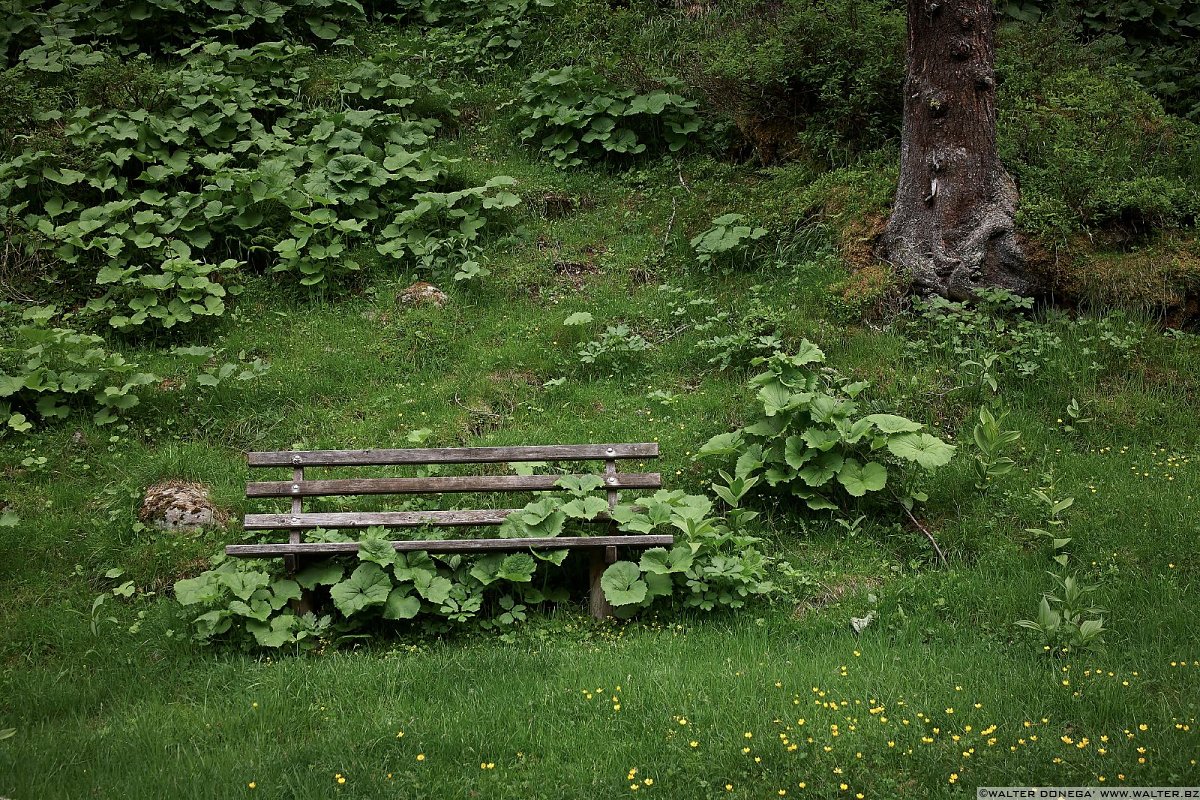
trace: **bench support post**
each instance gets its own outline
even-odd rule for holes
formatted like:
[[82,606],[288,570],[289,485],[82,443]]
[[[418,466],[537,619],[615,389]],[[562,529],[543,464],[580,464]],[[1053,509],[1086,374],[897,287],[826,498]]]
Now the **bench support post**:
[[601,548],[592,549],[590,558],[589,605],[592,616],[597,619],[602,619],[612,615],[612,608],[605,597],[601,583],[602,576],[607,567],[617,561],[616,547],[611,545]]

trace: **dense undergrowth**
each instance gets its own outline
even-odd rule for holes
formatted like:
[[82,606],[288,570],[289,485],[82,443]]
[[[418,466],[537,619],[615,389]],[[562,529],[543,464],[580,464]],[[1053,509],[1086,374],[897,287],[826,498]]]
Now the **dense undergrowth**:
[[[19,2],[1,40],[8,55],[0,141],[0,534],[6,602],[0,610],[0,792],[14,797],[220,795],[491,796],[949,796],[983,783],[1196,783],[1195,585],[1197,337],[1193,335],[1200,144],[1184,74],[1168,70],[1192,45],[1136,3],[1096,14],[1009,3],[999,53],[1001,154],[1021,185],[1028,251],[1057,303],[988,293],[972,305],[905,299],[897,278],[870,256],[894,189],[904,17],[894,2],[632,3],[455,0],[93,3]],[[243,498],[247,449],[659,441],[664,492],[626,497],[614,515],[624,531],[674,533],[676,546],[622,556],[603,583],[624,624],[583,621],[584,565],[565,551],[482,558],[398,556],[372,530],[356,558],[329,559],[291,575],[281,562],[216,558],[225,543],[263,538],[232,525],[189,535],[165,535],[136,520],[141,491],[164,478],[204,481],[227,516],[274,507]],[[594,484],[564,479],[561,493],[532,498],[499,535],[579,533],[602,508]],[[320,500],[314,510],[486,506],[494,497]],[[402,302],[413,280],[433,280],[450,296],[444,308]],[[302,590],[319,599],[314,613],[299,613]]]

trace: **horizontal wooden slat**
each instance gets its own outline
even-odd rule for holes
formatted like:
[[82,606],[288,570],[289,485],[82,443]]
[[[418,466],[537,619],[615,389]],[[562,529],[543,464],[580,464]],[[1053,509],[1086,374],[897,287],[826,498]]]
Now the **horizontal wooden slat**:
[[385,449],[254,452],[248,453],[248,466],[253,467],[284,466],[368,466],[470,463],[628,459],[657,457],[659,452],[658,443],[646,443],[496,447]]
[[[673,545],[674,537],[670,535],[652,535],[633,534],[625,535],[586,537],[556,537],[534,538],[405,541],[392,542],[393,547],[400,552],[423,551],[439,553],[452,552],[508,552],[528,549],[597,548],[609,546],[643,548]],[[227,545],[226,555],[241,557],[277,557],[285,555],[328,555],[357,552],[358,542],[332,543],[319,542],[294,544],[259,544]]]
[[[246,497],[297,497],[343,495],[537,491],[557,489],[556,482],[563,476],[547,475],[507,476],[455,476],[420,478],[388,478],[253,482],[247,484]],[[661,475],[657,473],[620,473],[606,477],[602,489],[615,489],[630,488],[645,489],[661,487]]]
[[519,509],[490,509],[482,510],[398,512],[349,512],[282,514],[246,514],[243,525],[246,530],[266,530],[363,528],[373,526],[392,528],[418,527],[423,525],[446,526],[481,526],[501,524],[507,516]]

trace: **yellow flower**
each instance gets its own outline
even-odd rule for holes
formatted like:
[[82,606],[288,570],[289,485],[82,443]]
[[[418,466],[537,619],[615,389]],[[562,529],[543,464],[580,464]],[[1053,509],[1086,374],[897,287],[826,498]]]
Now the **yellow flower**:
[[725,789],[727,792],[731,792],[734,788],[732,784],[728,783],[725,785]]
[[426,759],[425,754],[421,753],[420,753],[415,757],[418,762],[422,762]]
[[694,740],[689,742],[689,746],[693,748],[697,748],[699,746],[699,742]]
[[653,785],[654,782],[653,778],[648,777],[643,780],[644,785],[649,786]]
[[405,734],[402,730],[397,732],[396,737],[397,738],[403,738]]
[[959,777],[957,773],[952,773],[949,777],[948,782],[952,784],[957,782],[958,778]]
[[745,732],[744,734],[744,738],[749,739],[751,739],[753,736],[752,732]]
[[345,784],[346,780],[345,776],[338,775],[336,779],[338,784],[341,785],[341,784]]
[[247,785],[247,787],[251,790],[257,789],[256,788],[256,782],[254,781],[250,781]]

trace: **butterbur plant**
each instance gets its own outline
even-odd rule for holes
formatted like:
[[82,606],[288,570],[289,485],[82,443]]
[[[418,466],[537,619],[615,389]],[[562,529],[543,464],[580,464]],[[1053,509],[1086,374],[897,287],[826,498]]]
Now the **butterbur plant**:
[[[569,600],[569,595],[557,581],[560,567],[571,552],[566,548],[469,557],[421,552],[397,553],[381,528],[367,529],[353,558],[333,558],[313,563],[290,576],[279,561],[219,559],[213,569],[175,584],[175,599],[188,610],[193,638],[204,643],[227,642],[242,646],[310,648],[320,641],[384,625],[410,621],[434,632],[465,624],[489,628],[515,625],[536,605]],[[741,607],[752,598],[770,594],[774,587],[767,579],[768,559],[754,547],[760,541],[742,530],[754,513],[739,510],[722,519],[713,517],[711,500],[666,489],[613,509],[597,493],[605,486],[600,476],[566,476],[557,481],[562,493],[546,495],[509,515],[497,531],[499,538],[588,535],[598,528],[581,524],[608,512],[623,532],[673,531],[677,540],[675,547],[646,550],[637,562],[619,561],[603,574],[602,589],[620,617],[629,617],[657,603],[675,603],[704,610]],[[312,541],[354,541],[340,532],[316,530],[308,535]],[[328,599],[310,607],[312,597]]]
[[[140,402],[138,391],[159,379],[121,355],[107,350],[101,337],[52,324],[57,312],[48,306],[26,309],[9,339],[0,342],[0,436],[9,431],[26,432],[39,420],[63,419],[80,406],[92,411],[96,424],[109,424]],[[4,309],[0,305],[0,321],[4,320]]]
[[926,499],[917,486],[913,466],[926,473],[948,464],[956,448],[923,429],[925,425],[897,415],[882,413],[860,416],[856,399],[869,385],[864,382],[847,382],[821,369],[825,353],[805,339],[794,356],[781,353],[752,360],[753,365],[766,368],[748,382],[756,390],[758,420],[741,429],[713,437],[699,450],[698,457],[734,461],[733,478],[760,480],[758,488],[798,498],[812,510],[837,509],[856,499],[888,489],[908,508],[914,500]]
[[745,216],[731,212],[713,219],[710,227],[690,240],[690,244],[700,265],[707,268],[719,267],[730,268],[744,265],[752,256],[752,244],[766,236],[767,231],[764,227],[745,224]]
[[586,66],[568,66],[563,68],[535,73],[522,87],[520,117],[529,123],[520,132],[521,139],[533,144],[559,168],[577,166],[587,161],[634,156],[663,145],[673,152],[681,149],[699,128],[695,103],[678,94],[679,82],[665,81],[664,88],[644,93],[612,86],[603,76]]

